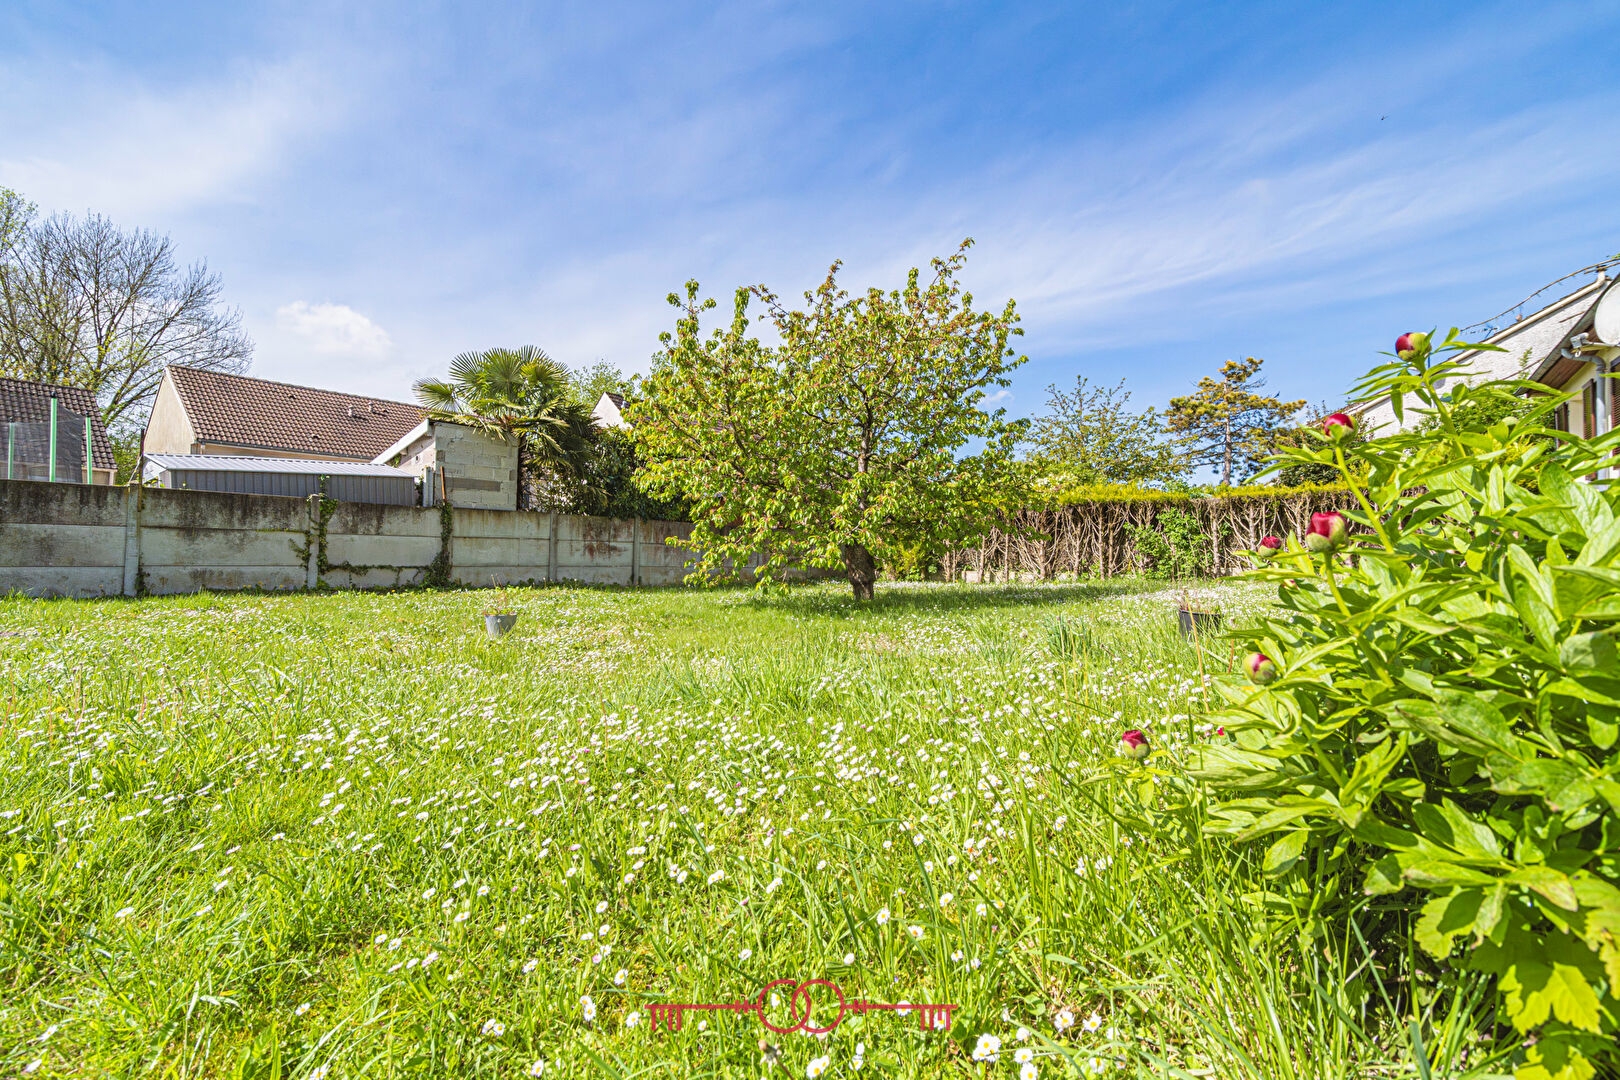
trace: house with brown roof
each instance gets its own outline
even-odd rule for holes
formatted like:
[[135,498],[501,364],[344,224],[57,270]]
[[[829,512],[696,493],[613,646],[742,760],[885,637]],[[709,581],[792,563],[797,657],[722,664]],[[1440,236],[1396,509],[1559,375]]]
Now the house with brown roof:
[[143,449],[150,454],[195,454],[251,456],[369,463],[422,421],[426,412],[417,405],[174,365],[166,368],[147,424]]
[[116,471],[113,453],[94,395],[87,389],[12,378],[0,377],[0,452],[5,453],[5,479],[87,483],[112,485]]

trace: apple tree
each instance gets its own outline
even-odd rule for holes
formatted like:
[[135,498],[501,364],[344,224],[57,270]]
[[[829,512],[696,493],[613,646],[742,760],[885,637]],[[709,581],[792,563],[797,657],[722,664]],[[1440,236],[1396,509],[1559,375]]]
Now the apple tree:
[[[759,582],[780,580],[791,567],[843,568],[857,599],[871,599],[878,568],[976,539],[1018,495],[1019,473],[1011,458],[1023,425],[985,408],[987,395],[1008,384],[1007,373],[1025,361],[1008,344],[1020,331],[1012,300],[999,311],[978,311],[958,280],[971,240],[950,256],[933,260],[928,278],[913,267],[901,289],[850,295],[839,286],[837,262],[819,287],[804,294],[806,310],[791,310],[763,285],[736,291],[731,323],[704,336],[700,319],[717,305],[690,280],[683,296],[668,297],[681,313],[628,415],[645,466],[638,479],[650,492],[688,501],[695,530],[686,544],[701,555],[694,572],[702,581],[738,577],[756,554],[764,560],[753,574]],[[768,345],[751,332],[750,303],[762,304],[776,341]]]

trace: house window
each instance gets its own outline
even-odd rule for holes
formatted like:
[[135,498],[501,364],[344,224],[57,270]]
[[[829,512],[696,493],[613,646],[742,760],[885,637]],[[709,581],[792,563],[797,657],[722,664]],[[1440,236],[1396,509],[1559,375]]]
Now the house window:
[[1552,428],[1561,431],[1570,431],[1570,420],[1569,403],[1565,402],[1557,406],[1552,416]]
[[1582,404],[1583,436],[1587,438],[1594,438],[1598,433],[1598,420],[1597,409],[1598,405],[1597,386],[1596,381],[1587,383],[1582,392],[1581,402]]

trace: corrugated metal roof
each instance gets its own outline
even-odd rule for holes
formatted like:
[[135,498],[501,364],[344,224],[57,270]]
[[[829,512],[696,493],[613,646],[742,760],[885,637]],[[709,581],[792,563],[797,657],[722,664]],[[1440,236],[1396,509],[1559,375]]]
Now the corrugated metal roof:
[[415,478],[413,473],[388,466],[368,463],[273,458],[242,455],[194,455],[148,454],[144,461],[165,471],[215,471],[320,475],[338,475]]

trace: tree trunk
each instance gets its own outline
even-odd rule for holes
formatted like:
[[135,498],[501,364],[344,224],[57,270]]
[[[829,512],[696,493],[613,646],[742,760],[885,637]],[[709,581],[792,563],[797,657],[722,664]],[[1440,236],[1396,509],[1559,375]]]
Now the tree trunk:
[[847,577],[851,585],[855,599],[866,601],[872,600],[874,595],[875,567],[872,555],[865,547],[857,544],[841,544],[841,554],[845,564]]

